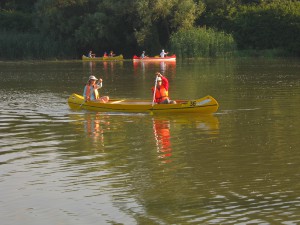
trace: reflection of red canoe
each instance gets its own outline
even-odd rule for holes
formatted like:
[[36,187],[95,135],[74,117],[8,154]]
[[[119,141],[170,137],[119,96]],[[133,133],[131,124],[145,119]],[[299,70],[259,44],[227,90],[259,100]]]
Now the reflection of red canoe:
[[158,61],[156,62],[163,61],[176,61],[176,55],[174,54],[175,55],[164,57],[165,58],[157,57],[149,57],[141,58],[135,55],[134,54],[133,61],[149,61],[153,62]]

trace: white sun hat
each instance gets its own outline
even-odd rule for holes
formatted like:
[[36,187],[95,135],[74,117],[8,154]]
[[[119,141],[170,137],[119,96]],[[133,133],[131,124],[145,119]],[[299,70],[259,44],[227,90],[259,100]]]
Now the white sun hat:
[[98,80],[95,76],[91,75],[89,78],[89,80]]

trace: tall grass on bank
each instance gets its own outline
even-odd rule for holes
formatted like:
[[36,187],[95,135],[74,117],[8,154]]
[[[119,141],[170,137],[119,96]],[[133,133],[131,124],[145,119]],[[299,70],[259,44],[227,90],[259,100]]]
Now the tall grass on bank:
[[23,33],[11,31],[0,31],[0,59],[5,60],[35,59],[49,59],[64,58],[68,58],[73,55],[75,55],[72,49],[70,44],[66,43],[61,43],[42,36],[39,34],[27,33]]
[[170,39],[170,48],[177,56],[185,58],[188,57],[221,57],[232,56],[236,50],[236,44],[232,36],[223,32],[218,32],[211,29],[201,28],[193,28],[186,30],[181,30],[173,34]]

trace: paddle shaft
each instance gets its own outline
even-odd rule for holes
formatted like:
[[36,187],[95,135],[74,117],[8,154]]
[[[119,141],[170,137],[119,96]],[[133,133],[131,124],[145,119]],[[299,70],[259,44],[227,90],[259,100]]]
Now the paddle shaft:
[[81,109],[82,105],[84,104],[84,101],[81,105],[80,103],[79,109]]
[[[85,102],[85,98],[82,103],[79,107],[80,109]],[[87,86],[87,84],[89,81],[89,79],[86,84]],[[83,95],[83,97],[84,97],[84,96]]]
[[153,94],[152,107],[154,106],[155,96],[157,86],[157,82],[158,76],[156,76],[155,83],[154,91]]

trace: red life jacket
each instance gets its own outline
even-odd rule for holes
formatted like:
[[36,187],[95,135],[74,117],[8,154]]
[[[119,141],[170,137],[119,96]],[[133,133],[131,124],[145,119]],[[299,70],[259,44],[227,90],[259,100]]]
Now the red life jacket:
[[[155,97],[155,101],[156,103],[160,103],[164,101],[167,97],[168,99],[168,92],[165,88],[164,86],[160,86],[159,90],[158,88],[156,88]],[[152,90],[154,91],[154,87]]]

